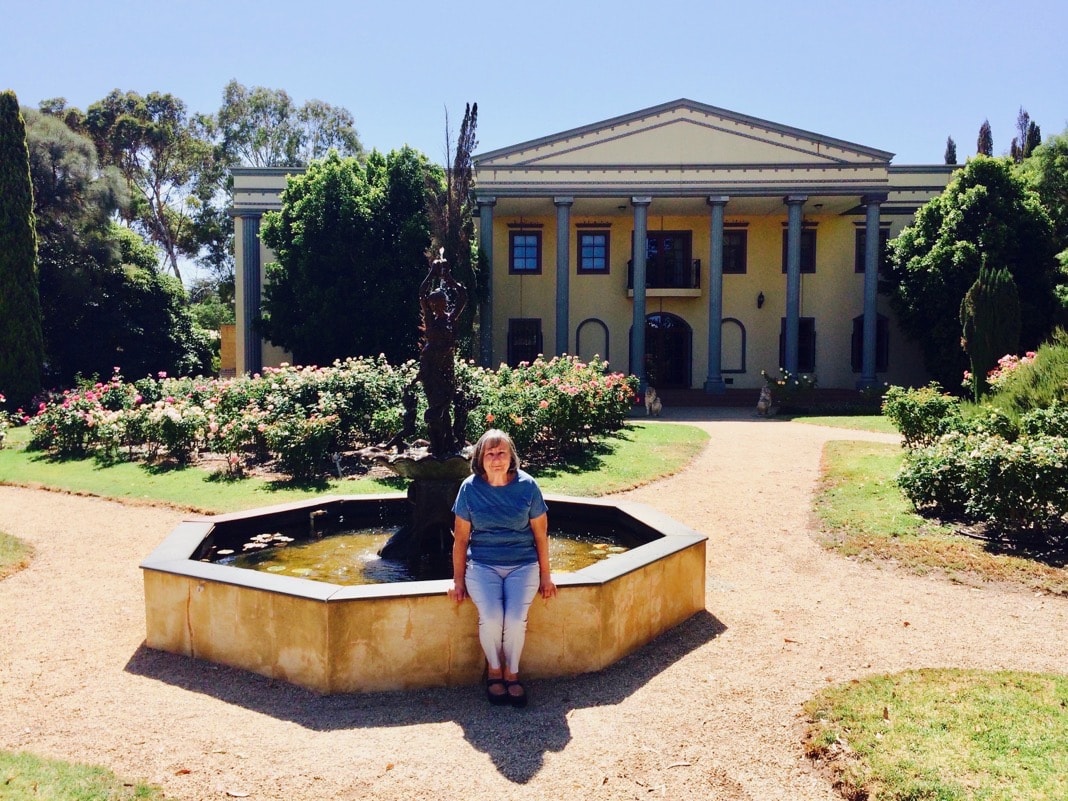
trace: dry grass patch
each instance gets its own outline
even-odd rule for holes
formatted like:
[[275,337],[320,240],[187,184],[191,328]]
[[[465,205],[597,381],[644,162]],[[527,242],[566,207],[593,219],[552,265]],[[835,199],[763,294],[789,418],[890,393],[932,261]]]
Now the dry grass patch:
[[33,547],[27,543],[13,536],[0,532],[0,580],[5,578],[27,567],[31,562],[34,552]]

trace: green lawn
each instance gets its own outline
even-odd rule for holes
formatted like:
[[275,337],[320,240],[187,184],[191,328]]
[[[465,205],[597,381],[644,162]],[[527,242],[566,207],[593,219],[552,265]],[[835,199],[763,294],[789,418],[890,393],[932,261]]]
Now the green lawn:
[[957,534],[953,527],[940,525],[917,514],[893,481],[903,459],[903,449],[897,445],[851,441],[836,441],[826,444],[824,452],[824,471],[814,504],[829,546],[847,556],[864,559],[890,559],[915,572],[942,571],[954,579],[967,583],[986,581],[1008,581],[1046,592],[1068,595],[1068,569],[1039,561],[988,549],[983,542]]
[[1061,801],[1068,798],[1068,677],[1012,671],[992,672],[946,669],[928,669],[868,678],[826,689],[805,705],[811,724],[805,743],[808,754],[830,764],[845,798],[870,798],[885,801]]
[[862,430],[879,433],[897,434],[898,430],[887,418],[881,415],[843,415],[835,416],[804,414],[805,415],[786,416],[782,419],[787,419],[797,422],[840,428]]
[[148,801],[162,801],[165,797],[160,789],[146,784],[125,782],[106,769],[100,767],[49,760],[24,752],[17,753],[0,750],[0,797],[8,801],[122,801],[141,799]]
[[[209,513],[224,512],[303,499],[328,494],[358,494],[401,491],[407,482],[389,479],[326,479],[309,485],[255,478],[228,480],[195,466],[161,468],[134,462],[103,464],[92,458],[62,462],[24,448],[27,429],[15,429],[9,439],[11,446],[0,451],[0,483],[24,486],[39,486],[133,502],[162,503]],[[705,444],[709,435],[694,426],[632,423],[617,435],[592,446],[579,457],[563,465],[531,469],[545,492],[589,496],[617,492],[674,473],[686,466]]]

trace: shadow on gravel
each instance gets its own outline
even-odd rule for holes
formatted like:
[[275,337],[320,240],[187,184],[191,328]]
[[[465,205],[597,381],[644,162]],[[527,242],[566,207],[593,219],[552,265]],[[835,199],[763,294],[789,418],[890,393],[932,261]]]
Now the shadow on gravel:
[[704,610],[604,671],[568,678],[525,682],[531,698],[527,709],[489,706],[480,686],[324,696],[299,687],[243,671],[140,646],[126,665],[127,672],[202,694],[317,731],[381,728],[453,721],[461,726],[471,746],[489,755],[501,775],[515,783],[526,783],[541,769],[546,752],[561,752],[572,738],[566,716],[573,709],[619,704],[665,669],[726,631],[725,624]]

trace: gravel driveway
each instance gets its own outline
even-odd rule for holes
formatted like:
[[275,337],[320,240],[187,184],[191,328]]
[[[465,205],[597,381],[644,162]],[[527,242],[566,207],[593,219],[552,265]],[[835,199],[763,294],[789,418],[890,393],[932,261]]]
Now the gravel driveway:
[[0,706],[0,748],[106,765],[123,777],[157,783],[174,799],[464,799],[737,799],[797,801],[838,799],[825,776],[802,756],[802,703],[829,682],[919,667],[1009,668],[1068,673],[1068,600],[1001,586],[965,587],[938,577],[911,576],[886,565],[850,561],[821,549],[812,529],[810,510],[823,445],[831,439],[897,440],[893,437],[753,417],[749,411],[666,409],[663,423],[685,420],[708,430],[712,440],[691,466],[675,477],[626,493],[709,535],[706,611],[605,671],[565,680],[533,682],[528,710],[489,707],[475,688],[325,697],[263,677],[146,649],[140,562],[183,516],[180,512],[12,487],[0,487],[0,528],[34,544],[38,555],[30,567],[0,583]]

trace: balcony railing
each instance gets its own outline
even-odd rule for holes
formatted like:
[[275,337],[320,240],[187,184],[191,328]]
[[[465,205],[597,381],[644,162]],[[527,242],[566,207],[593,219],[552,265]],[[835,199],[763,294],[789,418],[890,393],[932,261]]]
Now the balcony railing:
[[[646,289],[681,289],[686,290],[699,289],[701,285],[701,259],[693,259],[688,266],[685,262],[679,262],[664,264],[647,264],[646,279]],[[628,277],[627,290],[633,290],[633,261],[628,261]]]

